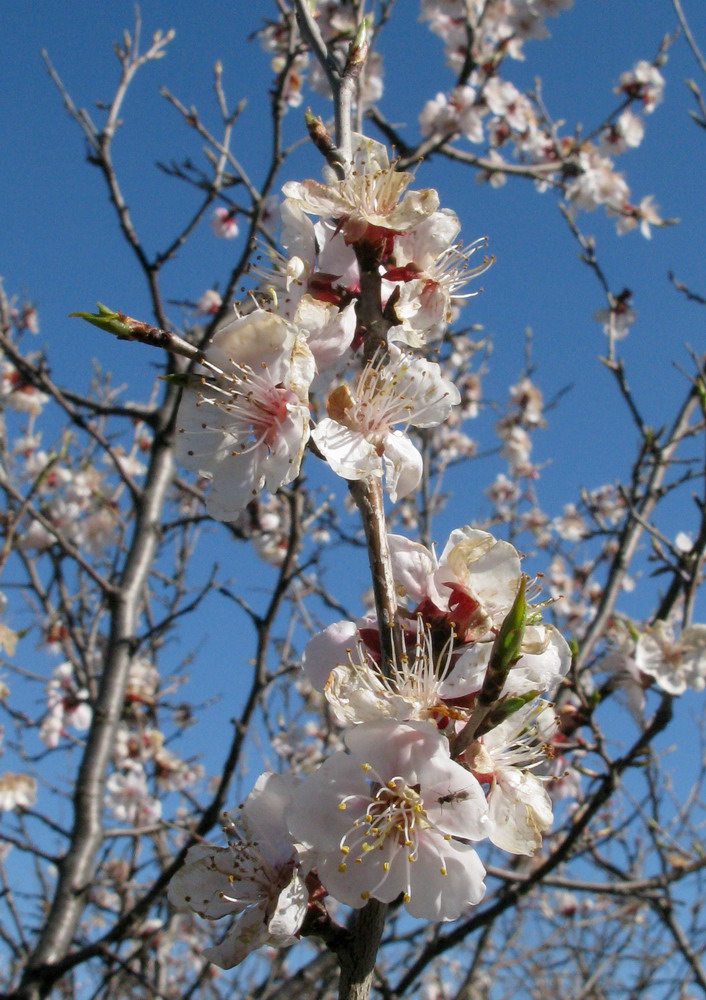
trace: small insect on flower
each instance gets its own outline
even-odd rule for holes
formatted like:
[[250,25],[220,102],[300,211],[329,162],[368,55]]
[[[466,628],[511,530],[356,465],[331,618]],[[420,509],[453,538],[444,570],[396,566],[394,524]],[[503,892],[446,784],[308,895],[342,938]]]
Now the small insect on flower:
[[461,789],[444,795],[439,797],[438,801],[440,805],[467,800],[471,797],[469,791]]

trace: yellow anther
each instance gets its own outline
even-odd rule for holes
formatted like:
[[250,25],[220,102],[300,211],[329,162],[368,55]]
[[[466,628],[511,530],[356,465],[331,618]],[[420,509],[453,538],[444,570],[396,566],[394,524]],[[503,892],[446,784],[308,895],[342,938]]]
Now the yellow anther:
[[345,855],[347,855],[350,851],[350,847],[346,845],[345,845],[341,847],[341,853]]
[[383,866],[383,870],[387,872],[388,871],[390,870],[390,863],[388,862],[384,862],[382,868]]
[[411,895],[409,893],[405,893],[403,897],[403,899],[404,903],[408,903],[411,899]]
[[338,808],[339,810],[344,811],[347,809],[347,805],[343,802],[339,803]]
[[440,874],[443,876],[447,876],[449,874],[448,873],[445,867],[442,867],[440,870]]
[[370,897],[370,893],[369,891],[365,891],[360,894],[361,898],[362,899],[367,901]]
[[368,771],[372,770],[372,766],[368,763],[364,763],[360,765],[364,771]]
[[341,874],[345,872],[347,868],[347,866],[345,862],[343,862],[338,866],[338,870]]

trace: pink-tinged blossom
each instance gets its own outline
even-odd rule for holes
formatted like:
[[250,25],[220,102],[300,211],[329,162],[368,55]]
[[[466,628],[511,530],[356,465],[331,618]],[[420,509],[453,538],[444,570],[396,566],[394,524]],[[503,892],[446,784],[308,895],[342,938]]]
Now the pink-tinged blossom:
[[29,775],[6,772],[0,776],[0,812],[16,809],[29,809],[35,804],[37,795],[37,786],[36,779]]
[[125,698],[127,703],[140,703],[151,706],[155,704],[156,694],[160,684],[159,670],[147,659],[142,657],[136,657],[130,662],[128,680]]
[[603,325],[603,332],[612,341],[622,340],[626,337],[637,318],[637,313],[629,304],[632,294],[627,288],[622,294],[612,297],[610,308],[599,310],[594,314],[594,318]]
[[577,542],[588,536],[588,529],[584,518],[579,512],[574,504],[568,504],[564,506],[563,514],[552,521],[552,528],[564,541]]
[[382,673],[378,660],[359,637],[354,647],[346,649],[346,659],[339,658],[334,665],[325,687],[325,695],[340,725],[355,725],[383,718],[395,719],[399,721],[417,721],[434,719],[445,713],[441,695],[442,684],[452,662],[453,642],[449,640],[439,654],[435,650],[431,631],[419,615],[416,625],[416,637],[410,650],[399,655],[395,654],[387,676]]
[[622,492],[612,484],[607,484],[589,492],[586,501],[593,515],[597,517],[602,524],[615,525],[619,524],[625,515],[626,501]]
[[502,169],[506,162],[500,153],[495,149],[491,149],[484,161],[489,165],[485,168],[480,170],[476,173],[476,183],[487,183],[494,188],[499,188],[505,185],[507,181],[507,175]]
[[212,315],[217,313],[222,303],[222,298],[219,292],[213,289],[209,289],[197,300],[196,305],[197,311],[203,315]]
[[668,224],[661,216],[652,196],[648,195],[643,198],[638,205],[633,205],[627,202],[622,205],[619,212],[610,210],[612,215],[618,215],[616,230],[618,234],[622,235],[633,230],[639,226],[641,234],[647,239],[651,239],[651,226],[662,227]]
[[12,308],[12,317],[20,331],[27,331],[32,334],[37,335],[39,332],[39,323],[38,312],[35,306],[30,303],[25,303],[20,310]]
[[309,893],[299,871],[297,855],[284,820],[284,814],[290,803],[295,779],[270,773],[263,773],[240,810],[225,814],[225,830],[229,841],[227,849],[198,844],[188,850],[185,863],[170,882],[168,893],[170,902],[181,911],[191,910],[207,919],[216,920],[228,915],[235,918],[223,941],[204,950],[204,956],[222,968],[230,969],[242,962],[253,950],[266,945],[282,947],[294,943],[306,913]]
[[609,156],[622,154],[629,148],[638,148],[644,136],[644,124],[641,118],[628,108],[619,117],[616,122],[606,127],[601,135],[599,150]]
[[475,296],[479,292],[462,292],[469,282],[486,271],[493,264],[493,258],[487,256],[476,266],[470,267],[470,260],[478,250],[487,247],[487,240],[482,237],[467,247],[455,242],[460,229],[457,217],[453,211],[443,209],[434,213],[411,231],[395,238],[392,258],[384,276],[383,291],[398,288],[394,311],[402,326],[401,331],[397,326],[390,331],[389,338],[403,341],[415,347],[420,347],[433,336],[438,336],[452,319],[452,306],[457,306],[465,299]]
[[451,137],[456,134],[461,134],[472,143],[482,143],[484,136],[482,117],[486,110],[477,105],[476,90],[467,85],[455,88],[448,99],[444,93],[437,94],[436,98],[427,102],[419,117],[420,130],[424,136],[435,134]]
[[239,231],[239,227],[237,222],[235,209],[230,209],[221,206],[216,208],[214,211],[211,224],[212,230],[217,237],[225,239],[233,239],[237,237]]
[[306,860],[316,867],[324,887],[334,898],[357,909],[371,898],[390,903],[401,894],[411,916],[434,920],[453,920],[484,897],[484,868],[469,842],[484,839],[489,833],[487,802],[479,783],[460,765],[450,759],[447,739],[430,723],[399,724],[388,719],[356,726],[344,737],[349,752],[336,752],[301,785],[289,816],[290,833],[301,843]]
[[532,440],[528,432],[512,418],[507,420],[501,420],[496,426],[496,430],[503,443],[501,454],[507,461],[511,472],[514,476],[532,476],[534,469],[530,460],[532,449]]
[[67,736],[67,727],[70,726],[79,731],[84,731],[89,728],[92,718],[92,709],[88,701],[88,690],[80,686],[76,679],[72,664],[66,661],[56,668],[47,688],[48,713],[42,723],[39,736],[50,749],[57,747],[62,736]]
[[400,232],[409,230],[433,213],[439,206],[438,194],[433,189],[405,192],[413,178],[413,174],[395,170],[389,163],[386,147],[357,133],[354,137],[354,151],[352,163],[346,168],[346,178],[327,185],[312,180],[285,183],[283,194],[307,213],[338,220],[347,242],[354,243],[366,238],[370,231],[385,230]]
[[700,624],[692,625],[684,629],[680,638],[676,638],[671,623],[658,621],[639,636],[635,651],[635,662],[641,672],[653,678],[662,689],[671,695],[681,695],[688,687],[701,692],[706,686],[706,625]]
[[578,175],[567,185],[565,193],[568,201],[585,211],[589,212],[604,204],[619,213],[622,206],[629,201],[630,190],[622,175],[615,171],[612,160],[599,154],[595,147],[588,145],[579,153],[575,163],[579,171]]
[[532,855],[541,847],[542,837],[553,821],[551,800],[545,788],[546,779],[534,774],[532,770],[554,756],[549,742],[556,731],[556,716],[546,702],[539,701],[523,707],[472,745],[464,754],[464,761],[481,783],[490,785],[487,799],[492,830],[488,836],[496,846],[513,854]]
[[422,613],[433,617],[440,613],[452,620],[460,642],[467,643],[488,636],[491,630],[501,624],[511,608],[520,585],[521,575],[519,555],[513,546],[479,529],[464,527],[452,532],[438,561],[433,553],[422,545],[398,535],[389,535],[389,540],[394,576],[399,595]]
[[209,478],[213,482],[206,502],[209,513],[218,520],[232,521],[263,488],[274,491],[297,476],[309,434],[308,387],[314,375],[313,359],[302,334],[281,317],[260,309],[229,323],[217,331],[206,352],[200,375],[195,375],[184,390],[177,418],[177,455],[186,467]]
[[106,783],[106,803],[117,820],[139,827],[149,825],[160,819],[162,812],[161,803],[151,795],[148,789],[146,776],[142,765],[136,762],[130,762],[129,768],[123,773],[115,772],[110,775]]
[[519,501],[521,494],[520,488],[517,483],[509,479],[504,473],[499,473],[492,485],[485,490],[486,495],[490,498],[494,505],[499,516],[504,520],[509,520],[513,509]]
[[[4,401],[14,411],[27,414],[33,417],[40,415],[44,407],[49,400],[49,396],[28,383],[10,361],[3,361],[0,365],[0,401]],[[37,356],[29,355],[26,360],[29,364],[35,361]]]
[[385,474],[387,488],[393,501],[405,496],[418,486],[422,473],[422,458],[416,447],[398,426],[430,427],[442,422],[461,398],[456,386],[443,377],[438,364],[401,352],[392,345],[388,364],[377,368],[374,362],[367,364],[352,388],[344,384],[333,390],[327,401],[328,416],[321,419],[312,434],[313,439],[335,473],[350,481]]
[[510,397],[512,404],[519,409],[519,417],[523,425],[534,428],[544,426],[543,409],[543,395],[541,391],[529,378],[525,377],[516,384],[510,387]]
[[641,101],[645,112],[650,114],[662,100],[665,83],[664,78],[655,65],[645,60],[640,60],[635,66],[633,70],[621,74],[619,86],[615,89],[617,93],[623,93],[635,100]]
[[509,128],[516,132],[523,133],[535,119],[529,100],[515,88],[513,84],[493,75],[485,84],[482,93],[482,97],[488,108],[493,114],[504,120]]

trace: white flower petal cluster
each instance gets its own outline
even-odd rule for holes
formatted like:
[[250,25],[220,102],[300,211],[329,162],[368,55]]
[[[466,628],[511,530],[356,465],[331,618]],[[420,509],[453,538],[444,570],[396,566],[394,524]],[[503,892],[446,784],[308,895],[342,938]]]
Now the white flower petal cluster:
[[23,773],[17,774],[5,771],[0,777],[0,812],[18,809],[29,809],[35,804],[37,796],[37,783],[34,777]]
[[273,491],[297,476],[309,434],[308,388],[314,375],[313,358],[303,335],[285,320],[275,314],[259,310],[230,322],[216,333],[207,350],[202,374],[194,377],[184,391],[177,419],[177,449],[180,460],[188,468],[212,480],[207,502],[209,513],[219,520],[230,521],[265,487]]
[[491,628],[500,624],[509,612],[520,586],[522,576],[519,555],[513,546],[479,529],[465,527],[452,531],[439,559],[429,549],[402,536],[390,535],[389,540],[394,575],[399,594],[412,609],[431,605],[431,615],[445,615],[453,620],[455,632],[461,643],[487,637]]
[[536,775],[532,769],[545,762],[547,756],[546,749],[557,728],[556,716],[546,702],[526,705],[490,731],[465,752],[463,759],[481,783],[489,783],[488,803],[491,826],[489,838],[496,846],[512,854],[532,855],[540,848],[543,835],[551,825],[553,818],[552,804],[545,787],[547,779]]
[[321,418],[311,436],[334,471],[343,478],[354,480],[385,474],[388,490],[393,501],[408,494],[418,486],[422,473],[422,458],[416,447],[398,426],[429,427],[442,422],[461,398],[456,386],[442,376],[439,364],[403,353],[392,345],[388,363],[381,367],[371,362],[364,368],[352,389],[345,383],[332,391],[327,400],[328,417]]
[[347,751],[334,754],[302,784],[288,820],[292,835],[301,843],[304,855],[317,869],[324,886],[339,900],[357,909],[373,898],[389,903],[402,894],[407,910],[415,917],[439,920],[454,920],[470,905],[478,904],[485,893],[484,868],[469,841],[479,841],[487,835],[488,809],[481,786],[467,770],[450,759],[447,741],[431,723],[400,724],[389,719],[357,726],[346,734]]
[[72,664],[66,661],[55,668],[54,673],[47,686],[47,696],[48,710],[40,729],[40,737],[50,750],[56,748],[70,726],[79,731],[84,731],[89,728],[92,718],[92,709],[88,701],[89,695],[88,690],[77,682]]
[[684,629],[678,638],[672,621],[659,620],[643,628],[623,619],[616,619],[612,624],[608,637],[608,649],[600,664],[601,668],[614,676],[613,684],[623,692],[630,709],[638,722],[642,722],[646,703],[646,691],[654,682],[661,690],[678,697],[688,689],[699,691],[706,689],[706,624],[692,624]]
[[[468,293],[464,287],[493,262],[486,257],[477,267],[470,260],[487,241],[480,239],[466,248],[457,241],[460,225],[454,212],[440,208],[436,191],[408,191],[413,176],[394,169],[384,145],[354,133],[352,158],[339,178],[328,168],[328,183],[310,181],[286,183],[281,213],[283,253],[270,251],[270,266],[254,269],[263,281],[253,296],[254,308],[220,326],[185,385],[177,419],[177,454],[183,465],[210,483],[206,499],[208,512],[218,520],[233,521],[265,489],[274,492],[297,477],[308,440],[337,474],[350,481],[383,476],[393,501],[406,496],[419,485],[423,460],[407,431],[413,427],[426,428],[441,424],[462,401],[459,390],[423,352],[429,342],[438,339]],[[377,340],[366,318],[371,312],[384,320],[386,334]],[[208,294],[199,308],[211,312],[219,299]]]
[[706,687],[706,625],[696,624],[685,628],[678,640],[675,636],[674,630],[670,622],[658,621],[639,636],[635,649],[635,664],[642,673],[654,679],[663,690],[672,695],[680,695],[688,688],[701,691]]
[[[533,854],[552,819],[551,804],[535,769],[550,754],[539,694],[556,686],[568,669],[570,654],[562,637],[527,609],[520,557],[513,546],[479,529],[466,527],[453,531],[440,555],[399,535],[389,535],[392,571],[399,599],[398,646],[387,663],[376,619],[336,623],[310,640],[302,659],[310,683],[325,695],[346,747],[325,759],[322,740],[308,757],[296,733],[288,734],[276,752],[291,752],[311,773],[300,784],[266,773],[238,814],[228,815],[230,847],[193,846],[168,891],[173,904],[211,919],[233,915],[232,929],[205,955],[226,969],[238,963],[255,947],[294,942],[309,911],[321,918],[325,896],[358,909],[370,898],[389,903],[401,896],[411,916],[452,921],[483,898],[485,872],[473,844],[488,839],[514,853]],[[252,534],[270,532],[275,562],[287,527],[270,500],[252,502],[265,487],[272,493],[298,475],[306,443],[336,474],[349,481],[381,477],[393,502],[409,495],[421,482],[422,457],[407,431],[446,424],[456,406],[452,431],[477,410],[479,379],[467,379],[465,350],[454,346],[460,387],[423,354],[429,343],[438,340],[467,293],[465,284],[490,264],[471,265],[484,240],[462,247],[456,214],[440,207],[437,192],[409,190],[413,175],[394,170],[382,145],[354,135],[352,161],[327,182],[286,183],[281,254],[273,254],[252,310],[219,328],[185,387],[177,421],[178,451],[185,466],[211,481],[207,502],[211,515],[233,521],[246,507]],[[156,733],[153,745],[132,748],[129,734],[109,790],[111,807],[136,823],[148,797],[139,782],[145,760],[162,767],[172,788],[192,779],[178,759],[168,759]],[[529,112],[514,88],[499,85],[489,90],[486,111],[520,126]],[[513,403],[529,427],[542,426],[542,396],[528,379],[513,387]],[[504,623],[518,608],[523,639],[506,659]]]
[[356,143],[351,163],[346,169],[346,178],[327,185],[313,180],[286,183],[283,188],[284,195],[306,213],[336,219],[348,243],[352,243],[367,237],[371,230],[386,230],[402,232],[412,229],[439,208],[438,193],[432,189],[413,191],[406,190],[414,178],[413,174],[396,170],[389,162],[386,147],[380,143],[356,134]]
[[227,849],[198,845],[189,849],[185,864],[171,881],[168,894],[170,902],[179,910],[190,910],[213,921],[228,915],[235,918],[221,943],[204,950],[204,956],[222,968],[229,969],[239,964],[254,950],[264,945],[284,946],[293,943],[306,913],[309,893],[299,870],[298,858],[283,817],[294,793],[294,779],[267,772],[262,774],[239,812],[225,815],[229,845]]

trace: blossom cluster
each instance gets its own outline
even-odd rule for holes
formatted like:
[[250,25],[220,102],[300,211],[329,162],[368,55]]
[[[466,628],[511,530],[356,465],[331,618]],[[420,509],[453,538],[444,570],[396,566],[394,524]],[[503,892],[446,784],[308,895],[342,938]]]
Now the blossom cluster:
[[529,40],[547,38],[546,19],[572,7],[574,0],[493,0],[489,3],[467,3],[462,0],[422,0],[422,16],[432,31],[444,40],[447,63],[463,81],[448,93],[441,93],[427,102],[418,119],[424,137],[445,140],[465,139],[476,146],[487,143],[488,151],[479,179],[498,187],[506,181],[503,168],[508,162],[503,153],[507,150],[533,173],[541,190],[559,186],[569,205],[588,212],[602,205],[615,220],[619,235],[638,227],[648,239],[651,227],[664,225],[651,195],[633,205],[629,186],[614,164],[615,157],[641,144],[644,134],[643,114],[650,114],[661,101],[665,82],[659,68],[665,57],[662,52],[655,61],[639,60],[631,70],[622,74],[615,89],[622,103],[595,136],[560,136],[557,124],[547,119],[543,106],[500,75],[504,59],[523,59],[523,46]]
[[[302,104],[306,83],[316,93],[329,97],[331,93],[327,78],[318,60],[312,59],[306,47],[301,46],[292,59],[291,48],[291,18],[287,17],[278,22],[270,22],[258,33],[263,49],[272,54],[271,67],[275,74],[282,77],[282,96],[287,108],[297,108]],[[309,5],[321,37],[331,52],[333,58],[344,62],[358,28],[358,14],[355,4],[346,0],[317,0]],[[365,108],[381,99],[383,92],[383,67],[381,55],[374,52],[369,54],[358,80],[356,103]]]
[[[390,634],[381,634],[377,615],[335,623],[313,637],[303,652],[302,667],[310,689],[324,698],[341,735],[329,756],[315,729],[286,735],[286,752],[302,764],[299,775],[264,773],[241,808],[225,815],[229,847],[193,846],[169,888],[172,904],[210,919],[235,918],[224,938],[203,954],[228,969],[260,945],[287,946],[327,916],[326,898],[358,909],[371,899],[403,903],[414,918],[452,921],[483,898],[485,869],[477,848],[484,841],[512,854],[533,856],[553,820],[552,798],[576,793],[579,780],[563,756],[568,736],[577,726],[578,709],[566,698],[558,719],[548,698],[564,685],[573,654],[563,636],[528,600],[529,582],[514,546],[475,526],[454,530],[440,555],[400,534],[386,535],[398,611]],[[428,352],[437,350],[466,293],[462,289],[489,261],[473,268],[470,260],[483,241],[466,248],[458,241],[459,222],[431,190],[409,190],[412,177],[393,168],[382,145],[356,134],[351,161],[328,169],[325,181],[288,182],[283,189],[281,246],[249,306],[219,326],[184,385],[177,421],[179,457],[210,484],[206,504],[213,517],[237,523],[246,509],[268,529],[262,557],[276,563],[282,560],[287,515],[276,497],[260,500],[297,477],[307,449],[348,481],[380,479],[393,502],[413,494],[422,478],[422,458],[409,428],[440,430],[477,410],[478,384],[447,376]],[[511,411],[497,425],[511,477],[498,480],[490,494],[498,507],[516,502],[517,481],[537,478],[530,433],[544,425],[542,393],[527,376],[511,388]],[[676,660],[658,626],[642,641],[641,670],[663,685]],[[551,530],[566,540],[580,540],[587,529],[576,507],[550,525],[537,509],[526,525],[539,538]],[[684,669],[671,674],[674,693],[702,671],[698,635],[685,634]],[[604,490],[587,497],[586,508],[596,520],[614,524],[621,506]],[[470,354],[458,343],[451,352],[460,365]]]
[[[571,655],[565,639],[528,606],[519,555],[513,546],[471,526],[453,532],[441,556],[401,535],[387,535],[397,599],[396,645],[390,658],[376,617],[336,623],[311,639],[302,657],[310,686],[323,693],[342,732],[342,745],[304,778],[263,774],[241,810],[226,815],[229,848],[194,846],[170,887],[171,902],[209,918],[234,915],[233,928],[206,956],[226,968],[262,944],[289,945],[326,896],[356,908],[373,898],[390,903],[400,896],[412,916],[451,920],[484,897],[484,867],[474,845],[486,840],[511,853],[533,855],[553,818],[547,772],[557,731],[554,713],[541,695],[554,690],[568,671]],[[177,420],[179,454],[184,465],[211,481],[206,503],[212,516],[232,521],[266,489],[273,492],[297,477],[307,444],[337,474],[348,481],[382,478],[393,502],[416,490],[422,475],[422,457],[408,429],[442,426],[455,407],[471,408],[472,400],[429,359],[464,296],[464,284],[489,263],[470,266],[480,242],[465,248],[458,242],[459,222],[431,190],[409,190],[412,176],[393,169],[382,145],[355,135],[352,159],[338,176],[331,170],[326,180],[284,185],[282,256],[277,256],[250,308],[219,327],[186,382]],[[541,400],[520,384],[514,393],[527,419],[541,422]]]
[[400,897],[413,917],[451,921],[484,897],[484,870],[476,845],[485,840],[512,854],[535,854],[552,820],[551,799],[546,787],[558,732],[553,709],[540,695],[556,688],[568,670],[572,654],[562,636],[527,605],[519,555],[513,546],[475,528],[454,530],[438,561],[431,550],[402,536],[389,535],[395,586],[401,598],[397,626],[403,645],[386,669],[382,655],[382,638],[375,618],[335,623],[311,639],[303,655],[303,668],[312,685],[322,691],[343,731],[343,746],[303,779],[265,773],[240,811],[226,815],[229,848],[193,847],[169,888],[172,903],[212,919],[229,914],[236,917],[224,940],[204,954],[226,969],[238,963],[256,946],[290,944],[326,896],[358,909],[372,898],[391,903]]
[[[337,474],[350,481],[383,476],[393,502],[417,488],[422,474],[422,455],[406,432],[409,427],[426,428],[441,424],[462,400],[458,387],[419,351],[438,340],[457,305],[467,296],[464,286],[489,265],[487,259],[475,267],[471,261],[483,241],[464,247],[458,240],[460,225],[454,212],[440,208],[435,190],[409,191],[412,175],[394,169],[383,145],[356,135],[353,157],[342,178],[284,185],[282,244],[287,255],[275,257],[251,308],[220,326],[208,346],[199,367],[185,386],[178,418],[178,454],[183,464],[211,482],[207,503],[210,515],[231,522],[266,488],[271,492],[297,478],[308,442]],[[366,310],[373,299],[384,318],[384,332],[366,320]]]
[[[561,135],[561,124],[549,120],[543,104],[502,76],[506,60],[523,60],[525,43],[550,37],[546,21],[573,7],[571,0],[420,0],[420,19],[443,41],[447,63],[459,82],[454,88],[427,100],[419,116],[420,131],[428,144],[463,139],[484,149],[478,160],[478,179],[497,187],[506,182],[506,168],[516,160],[534,178],[540,190],[559,188],[570,206],[587,212],[602,206],[615,220],[619,235],[637,228],[649,239],[652,227],[665,225],[651,194],[635,203],[624,175],[615,168],[615,158],[641,144],[645,129],[644,120],[662,101],[665,82],[660,69],[667,57],[662,49],[654,60],[640,59],[615,82],[619,102],[614,112],[588,135]],[[264,47],[272,53],[272,68],[281,78],[284,105],[297,108],[302,102],[305,85],[323,96],[330,96],[329,84],[317,59],[313,60],[306,45],[300,45],[292,57],[291,17],[284,13],[280,21],[268,23],[259,34]],[[347,49],[356,33],[355,5],[344,0],[317,0],[310,4],[310,15],[334,59],[344,63]],[[382,65],[378,52],[369,52],[354,96],[364,109],[382,98]],[[220,235],[231,236],[237,233],[233,213],[221,208],[213,226]]]

